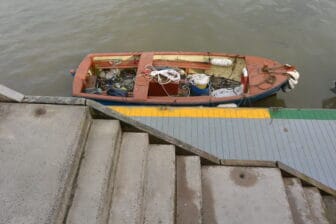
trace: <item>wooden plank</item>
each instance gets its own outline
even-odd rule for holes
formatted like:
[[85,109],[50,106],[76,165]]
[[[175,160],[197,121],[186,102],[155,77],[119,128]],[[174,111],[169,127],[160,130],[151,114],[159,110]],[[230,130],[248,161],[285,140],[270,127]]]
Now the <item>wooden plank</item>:
[[77,105],[82,106],[86,105],[86,99],[82,98],[74,97],[63,97],[45,96],[25,96],[22,102],[23,103],[42,104],[47,104],[66,105]]
[[221,160],[221,165],[230,166],[236,166],[253,167],[277,167],[275,161],[271,161],[257,160]]
[[146,75],[146,66],[151,65],[152,65],[154,53],[152,52],[146,52],[141,55],[138,66],[134,89],[133,94],[134,92],[134,98],[139,100],[140,101],[147,99],[148,95],[149,85],[150,80]]
[[97,80],[97,76],[87,76],[85,80],[85,88],[95,88]]
[[172,67],[185,68],[200,69],[205,70],[210,69],[211,65],[212,64],[207,63],[197,62],[191,62],[175,61],[171,61],[161,60],[159,61],[154,61],[153,64],[155,66],[163,66]]
[[138,63],[138,61],[134,60],[130,61],[123,61],[119,64],[115,65],[112,64],[108,61],[98,61],[94,62],[95,67],[100,69],[115,68],[121,69],[126,68],[133,68],[137,67]]

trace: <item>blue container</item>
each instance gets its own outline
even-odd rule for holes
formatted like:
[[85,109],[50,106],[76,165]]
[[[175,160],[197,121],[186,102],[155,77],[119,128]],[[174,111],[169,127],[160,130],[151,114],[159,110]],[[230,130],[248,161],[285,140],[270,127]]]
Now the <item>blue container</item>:
[[191,95],[194,96],[208,96],[209,94],[209,88],[201,89],[194,85],[191,85]]

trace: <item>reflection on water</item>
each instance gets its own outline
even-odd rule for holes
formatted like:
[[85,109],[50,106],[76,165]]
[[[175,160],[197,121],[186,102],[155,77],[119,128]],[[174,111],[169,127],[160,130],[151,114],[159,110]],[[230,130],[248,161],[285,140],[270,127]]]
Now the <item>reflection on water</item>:
[[[336,108],[336,96],[331,97],[323,100],[322,103],[322,107],[325,108],[334,108],[332,109]],[[336,93],[336,82],[334,79],[333,84],[331,89],[330,87],[330,91],[335,95]]]
[[278,104],[277,100],[283,100],[288,107],[321,107],[322,100],[333,96],[328,89],[330,82],[335,79],[334,59],[336,54],[336,4],[334,0],[286,0],[282,1],[268,0],[187,0],[183,1],[171,0],[146,0],[142,1],[118,0],[83,0],[79,1],[71,0],[66,1],[38,0],[27,1],[21,0],[12,0],[0,2],[0,82],[27,94],[48,95],[71,95],[72,78],[66,75],[69,69],[76,67],[85,55],[92,52],[135,51],[175,51],[212,51],[256,55],[271,58],[284,63],[290,63],[297,66],[302,75],[297,89],[288,94],[280,93],[277,98],[267,99],[264,105],[274,106]]
[[271,105],[273,107],[286,107],[285,100],[278,97],[278,95],[273,95],[271,96],[266,98],[262,100],[252,103],[251,107],[269,107]]
[[336,97],[333,97],[326,99],[322,101],[322,107],[325,108],[331,108],[336,109]]

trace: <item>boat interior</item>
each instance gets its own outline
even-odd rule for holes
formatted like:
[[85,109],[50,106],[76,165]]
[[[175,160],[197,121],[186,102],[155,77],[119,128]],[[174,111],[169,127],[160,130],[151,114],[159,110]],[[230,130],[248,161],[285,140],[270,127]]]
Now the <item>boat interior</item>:
[[124,55],[93,55],[91,58],[91,64],[87,72],[84,85],[82,91],[84,93],[125,97],[133,97],[141,99],[149,97],[167,97],[171,96],[178,97],[194,97],[207,95],[216,97],[215,90],[221,90],[221,94],[217,97],[240,95],[242,94],[241,79],[244,68],[246,69],[246,62],[245,57],[235,55],[231,56],[227,55],[214,55],[156,54],[152,52]]

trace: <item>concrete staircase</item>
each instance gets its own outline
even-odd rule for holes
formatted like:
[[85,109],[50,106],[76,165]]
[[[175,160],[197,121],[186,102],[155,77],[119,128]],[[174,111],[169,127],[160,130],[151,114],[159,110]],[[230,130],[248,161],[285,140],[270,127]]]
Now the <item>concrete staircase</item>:
[[104,119],[94,119],[86,106],[67,106],[40,104],[22,104],[0,103],[0,223],[24,223],[119,224],[146,223],[150,224],[167,223],[187,224],[204,223],[293,223],[336,224],[336,199],[333,193],[329,193],[302,175],[292,175],[282,168],[264,163],[254,163],[250,161],[248,166],[242,161],[225,161],[213,162],[200,154],[196,154],[182,143],[163,144],[157,139],[166,137],[147,132],[133,129],[118,120]]
[[111,120],[93,120],[83,158],[80,165],[74,197],[65,223],[77,224],[110,223],[176,223],[180,224],[197,223],[292,223],[335,224],[335,197],[321,195],[318,189],[314,187],[303,186],[299,178],[289,177],[284,177],[278,168],[230,166],[214,165],[202,165],[199,156],[177,155],[173,145],[150,144],[148,134],[144,133],[122,132],[119,122]]

